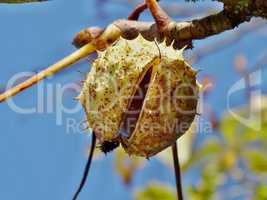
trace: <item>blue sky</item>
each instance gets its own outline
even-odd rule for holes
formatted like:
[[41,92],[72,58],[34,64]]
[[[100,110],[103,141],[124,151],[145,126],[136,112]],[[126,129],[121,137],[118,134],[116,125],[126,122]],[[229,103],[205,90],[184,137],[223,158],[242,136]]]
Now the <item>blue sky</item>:
[[[82,110],[73,114],[62,114],[62,126],[56,123],[57,115],[54,111],[50,113],[19,114],[13,111],[6,103],[1,103],[0,108],[0,122],[1,126],[0,143],[0,199],[11,200],[23,199],[28,200],[47,200],[70,199],[80,180],[86,160],[85,152],[91,141],[87,134],[67,134],[66,122],[69,117],[78,121],[83,121],[84,115]],[[0,5],[0,85],[2,89],[13,75],[21,72],[38,71],[42,69],[75,50],[71,43],[73,35],[83,28],[96,25],[105,26],[114,19],[126,17],[132,7],[119,3],[103,3],[99,5],[94,0],[54,0],[46,3],[18,5]],[[210,73],[216,81],[215,90],[209,96],[206,102],[213,106],[217,114],[221,115],[226,105],[226,95],[228,88],[240,78],[233,69],[233,58],[238,53],[243,53],[248,59],[251,67],[266,50],[266,42],[267,28],[245,35],[241,40],[220,51],[206,57],[193,66],[204,69],[200,77]],[[120,178],[114,171],[114,167],[112,163],[112,153],[104,159],[94,162],[85,189],[82,193],[80,199],[122,199],[131,199],[133,190],[144,185],[150,180],[159,180],[174,185],[174,178],[171,170],[152,158],[148,165],[137,173],[131,188],[124,187]],[[83,79],[82,75],[78,70],[85,72],[89,70],[88,62],[84,60],[77,63],[74,67],[67,69],[48,79],[43,82],[45,86],[50,85],[55,88],[57,84],[63,85],[69,83],[78,82]],[[35,86],[14,97],[15,102],[22,107],[36,107],[37,87]],[[77,104],[73,99],[78,93],[73,91],[67,91],[62,100],[65,107],[72,107]],[[233,30],[224,34],[200,41],[195,42],[196,49],[233,32]],[[194,179],[194,172],[184,174],[184,180],[187,184]],[[234,100],[237,104],[245,100],[239,96]],[[144,19],[150,18],[147,14]],[[57,98],[55,93],[53,98]]]

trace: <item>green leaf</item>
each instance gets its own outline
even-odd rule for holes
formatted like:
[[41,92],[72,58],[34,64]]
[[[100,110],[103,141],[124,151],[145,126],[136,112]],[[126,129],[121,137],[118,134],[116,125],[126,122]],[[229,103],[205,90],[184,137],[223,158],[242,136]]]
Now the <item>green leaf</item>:
[[120,175],[122,179],[125,184],[130,184],[134,176],[136,171],[144,165],[144,158],[133,156],[129,157],[129,155],[125,153],[125,152],[121,147],[116,149],[114,157],[114,163],[116,172]]
[[247,161],[247,164],[250,169],[255,172],[260,173],[267,173],[267,163],[266,152],[260,151],[261,150],[252,149],[248,149],[244,152],[244,156]]
[[209,158],[209,157],[217,154],[221,152],[222,150],[220,143],[216,140],[215,139],[211,139],[209,140],[203,144],[202,145],[201,147],[197,149],[193,152],[192,151],[192,155],[189,161],[182,167],[184,171],[185,170],[188,169],[188,168],[197,163],[201,160]]
[[[267,110],[266,108],[262,108],[262,110],[252,111],[247,105],[234,109],[233,109],[235,114],[238,116],[243,117],[249,119],[250,126],[247,126],[247,124],[242,123],[231,115],[232,114],[225,114],[222,119],[220,125],[220,130],[227,144],[228,145],[240,148],[240,147],[244,146],[249,143],[256,142],[254,141],[260,142],[267,145]],[[251,112],[255,112],[253,113],[258,116],[257,117],[251,118]]]
[[236,139],[236,137],[235,133],[236,133],[239,126],[239,124],[236,119],[231,116],[232,115],[226,114],[225,114],[221,120],[220,125],[220,130],[224,137],[227,143],[234,143]]
[[145,188],[139,191],[135,194],[135,200],[176,200],[176,194],[173,189],[163,184],[157,183],[151,183]]
[[233,149],[228,148],[223,151],[219,157],[219,158],[217,166],[219,171],[221,172],[225,172],[232,169],[235,166],[238,159],[238,157],[236,153]]
[[191,198],[188,199],[199,200],[207,200],[214,199],[211,197],[213,197],[216,191],[217,186],[219,181],[219,174],[216,170],[212,170],[208,167],[206,165],[203,170],[200,182],[195,186],[190,186],[188,189],[189,194]]
[[267,185],[265,184],[259,184],[256,189],[254,195],[253,200],[260,200],[267,199]]

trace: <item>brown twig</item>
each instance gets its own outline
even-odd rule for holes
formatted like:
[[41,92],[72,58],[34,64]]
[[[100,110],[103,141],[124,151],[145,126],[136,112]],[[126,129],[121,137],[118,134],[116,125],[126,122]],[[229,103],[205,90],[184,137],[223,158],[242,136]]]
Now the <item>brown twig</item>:
[[137,5],[135,9],[133,11],[128,17],[128,20],[138,20],[140,15],[143,11],[147,9],[147,5],[146,3],[142,3],[138,5]]
[[[94,31],[98,32],[94,35],[90,34],[85,34],[84,42],[79,43],[77,46],[84,46],[72,54],[34,76],[22,83],[8,90],[0,95],[0,102],[1,102],[27,88],[47,77],[66,67],[80,59],[85,57],[97,49],[103,49],[113,42],[121,36],[127,39],[132,39],[138,36],[138,34],[142,34],[145,39],[152,41],[156,38],[160,40],[166,39],[168,45],[173,41],[175,41],[174,46],[180,48],[186,46],[191,48],[192,40],[197,39],[201,39],[232,29],[242,23],[249,20],[253,16],[262,16],[264,17],[267,12],[267,6],[264,0],[257,0],[257,2],[254,6],[253,0],[249,0],[249,3],[243,7],[238,6],[238,13],[231,9],[231,6],[227,5],[224,10],[217,14],[211,15],[204,18],[194,20],[185,22],[178,22],[170,21],[168,16],[160,7],[155,0],[145,0],[151,12],[155,19],[156,23],[150,22],[141,22],[130,20],[118,20],[109,25],[103,32],[100,28]],[[232,9],[237,9],[234,6]],[[91,43],[84,43],[89,41]]]
[[23,82],[8,90],[1,94],[0,95],[0,102],[2,102],[9,98],[9,97],[13,96],[27,88],[28,88],[47,77],[74,63],[75,62],[86,56],[90,53],[96,50],[96,48],[93,44],[89,43],[73,53],[67,57],[59,61],[53,65],[45,69]]
[[160,32],[164,32],[164,30],[168,25],[171,21],[170,17],[169,16],[159,5],[156,0],[146,0],[147,7],[148,7],[151,13],[154,18],[158,28]]
[[210,42],[201,47],[196,47],[193,53],[190,58],[190,62],[192,63],[196,63],[200,61],[203,58],[207,56],[211,55],[231,46],[231,45],[235,44],[245,36],[253,31],[257,30],[267,24],[264,20],[256,19],[252,21],[254,22],[253,23],[247,24],[241,27],[236,31],[229,35],[221,39]]
[[[142,34],[147,40],[153,41],[154,38],[163,39],[163,37],[170,41],[175,41],[179,45],[176,47],[181,48],[191,44],[192,40],[199,39],[203,39],[207,37],[221,33],[227,30],[231,30],[238,25],[236,21],[237,18],[233,17],[233,15],[229,16],[229,13],[224,10],[223,11],[203,18],[190,21],[180,22],[171,21],[164,27],[163,33],[159,30],[158,25],[152,22],[146,22],[127,20],[123,19],[117,20],[112,23],[119,28],[122,36],[127,39],[131,39],[136,38],[138,34]],[[239,24],[244,22],[246,20],[240,21],[239,20]],[[79,45],[85,45],[85,43]]]
[[[79,48],[88,43],[94,40],[102,34],[103,31],[104,30],[99,27],[89,27],[77,33],[74,38],[72,44],[78,48]],[[136,6],[132,13],[131,12],[127,19],[129,20],[133,20],[137,21],[138,20],[141,13],[148,8],[146,3],[144,2],[145,3],[140,3],[140,4]]]
[[178,153],[176,141],[172,147],[173,162],[174,166],[175,175],[176,183],[176,188],[178,200],[183,200],[182,186],[181,179],[181,173],[179,161],[178,157]]
[[59,71],[69,66],[79,60],[100,49],[104,48],[118,38],[120,34],[120,30],[115,26],[111,24],[107,28],[104,33],[101,34],[101,35],[91,42],[85,45],[68,56],[57,62],[49,67],[45,69],[21,83],[9,89],[0,95],[0,102],[2,102],[22,91],[25,89],[30,87],[49,76],[50,76]]
[[72,199],[72,200],[76,200],[79,194],[84,186],[89,172],[93,157],[96,144],[96,137],[94,131],[92,134],[92,142],[90,152],[86,166],[84,170],[83,176],[80,184]]
[[47,1],[49,0],[0,0],[0,3],[8,3],[12,4],[25,3],[41,2]]
[[79,48],[89,43],[93,40],[94,40],[102,34],[103,30],[102,28],[98,27],[89,27],[77,33],[74,38],[72,44],[78,48]]

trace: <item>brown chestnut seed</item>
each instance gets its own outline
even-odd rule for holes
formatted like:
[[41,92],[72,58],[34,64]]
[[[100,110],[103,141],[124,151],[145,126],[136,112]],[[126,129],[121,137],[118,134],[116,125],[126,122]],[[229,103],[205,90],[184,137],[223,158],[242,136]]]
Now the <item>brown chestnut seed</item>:
[[[196,71],[188,64],[184,60],[182,54],[184,50],[176,50],[171,46],[167,46],[165,42],[158,44],[145,40],[140,34],[135,40],[128,40],[120,38],[112,45],[104,51],[98,52],[98,57],[94,62],[90,71],[84,83],[79,99],[85,110],[89,127],[93,129],[100,144],[111,142],[120,142],[128,154],[149,157],[154,155],[173,144],[176,140],[188,130],[192,123],[196,114],[199,90],[199,86],[196,79]],[[121,129],[125,134],[119,134]]]

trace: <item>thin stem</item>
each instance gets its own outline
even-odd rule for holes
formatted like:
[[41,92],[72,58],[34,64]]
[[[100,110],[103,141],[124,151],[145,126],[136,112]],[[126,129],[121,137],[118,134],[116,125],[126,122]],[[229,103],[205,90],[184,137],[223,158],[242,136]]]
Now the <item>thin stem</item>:
[[96,46],[91,43],[88,43],[88,44],[77,50],[68,56],[59,61],[53,65],[45,69],[21,83],[9,89],[0,95],[0,102],[2,102],[22,91],[27,88],[28,88],[42,80],[47,77],[52,75],[57,72],[67,67],[77,61],[85,57],[96,50]]
[[72,199],[72,200],[76,200],[78,196],[85,184],[90,168],[93,157],[94,152],[96,144],[96,137],[94,131],[92,134],[92,142],[90,152],[88,159],[83,175],[81,182],[79,186]]
[[154,18],[160,32],[164,32],[164,30],[171,21],[170,17],[168,15],[159,5],[156,0],[146,0],[147,7],[148,7],[151,13]]
[[181,177],[181,173],[179,161],[178,156],[177,146],[176,141],[175,143],[172,147],[172,151],[173,159],[175,174],[176,184],[176,188],[178,200],[183,200],[182,188]]
[[[140,4],[136,6],[132,13],[128,16],[128,20],[138,20],[141,13],[148,8],[147,4],[144,2],[145,3],[140,3]],[[156,0],[159,1],[161,0]]]
[[140,15],[143,11],[147,9],[147,4],[145,3],[140,3],[140,4],[136,6],[136,7],[133,11],[128,17],[128,20],[138,20]]

